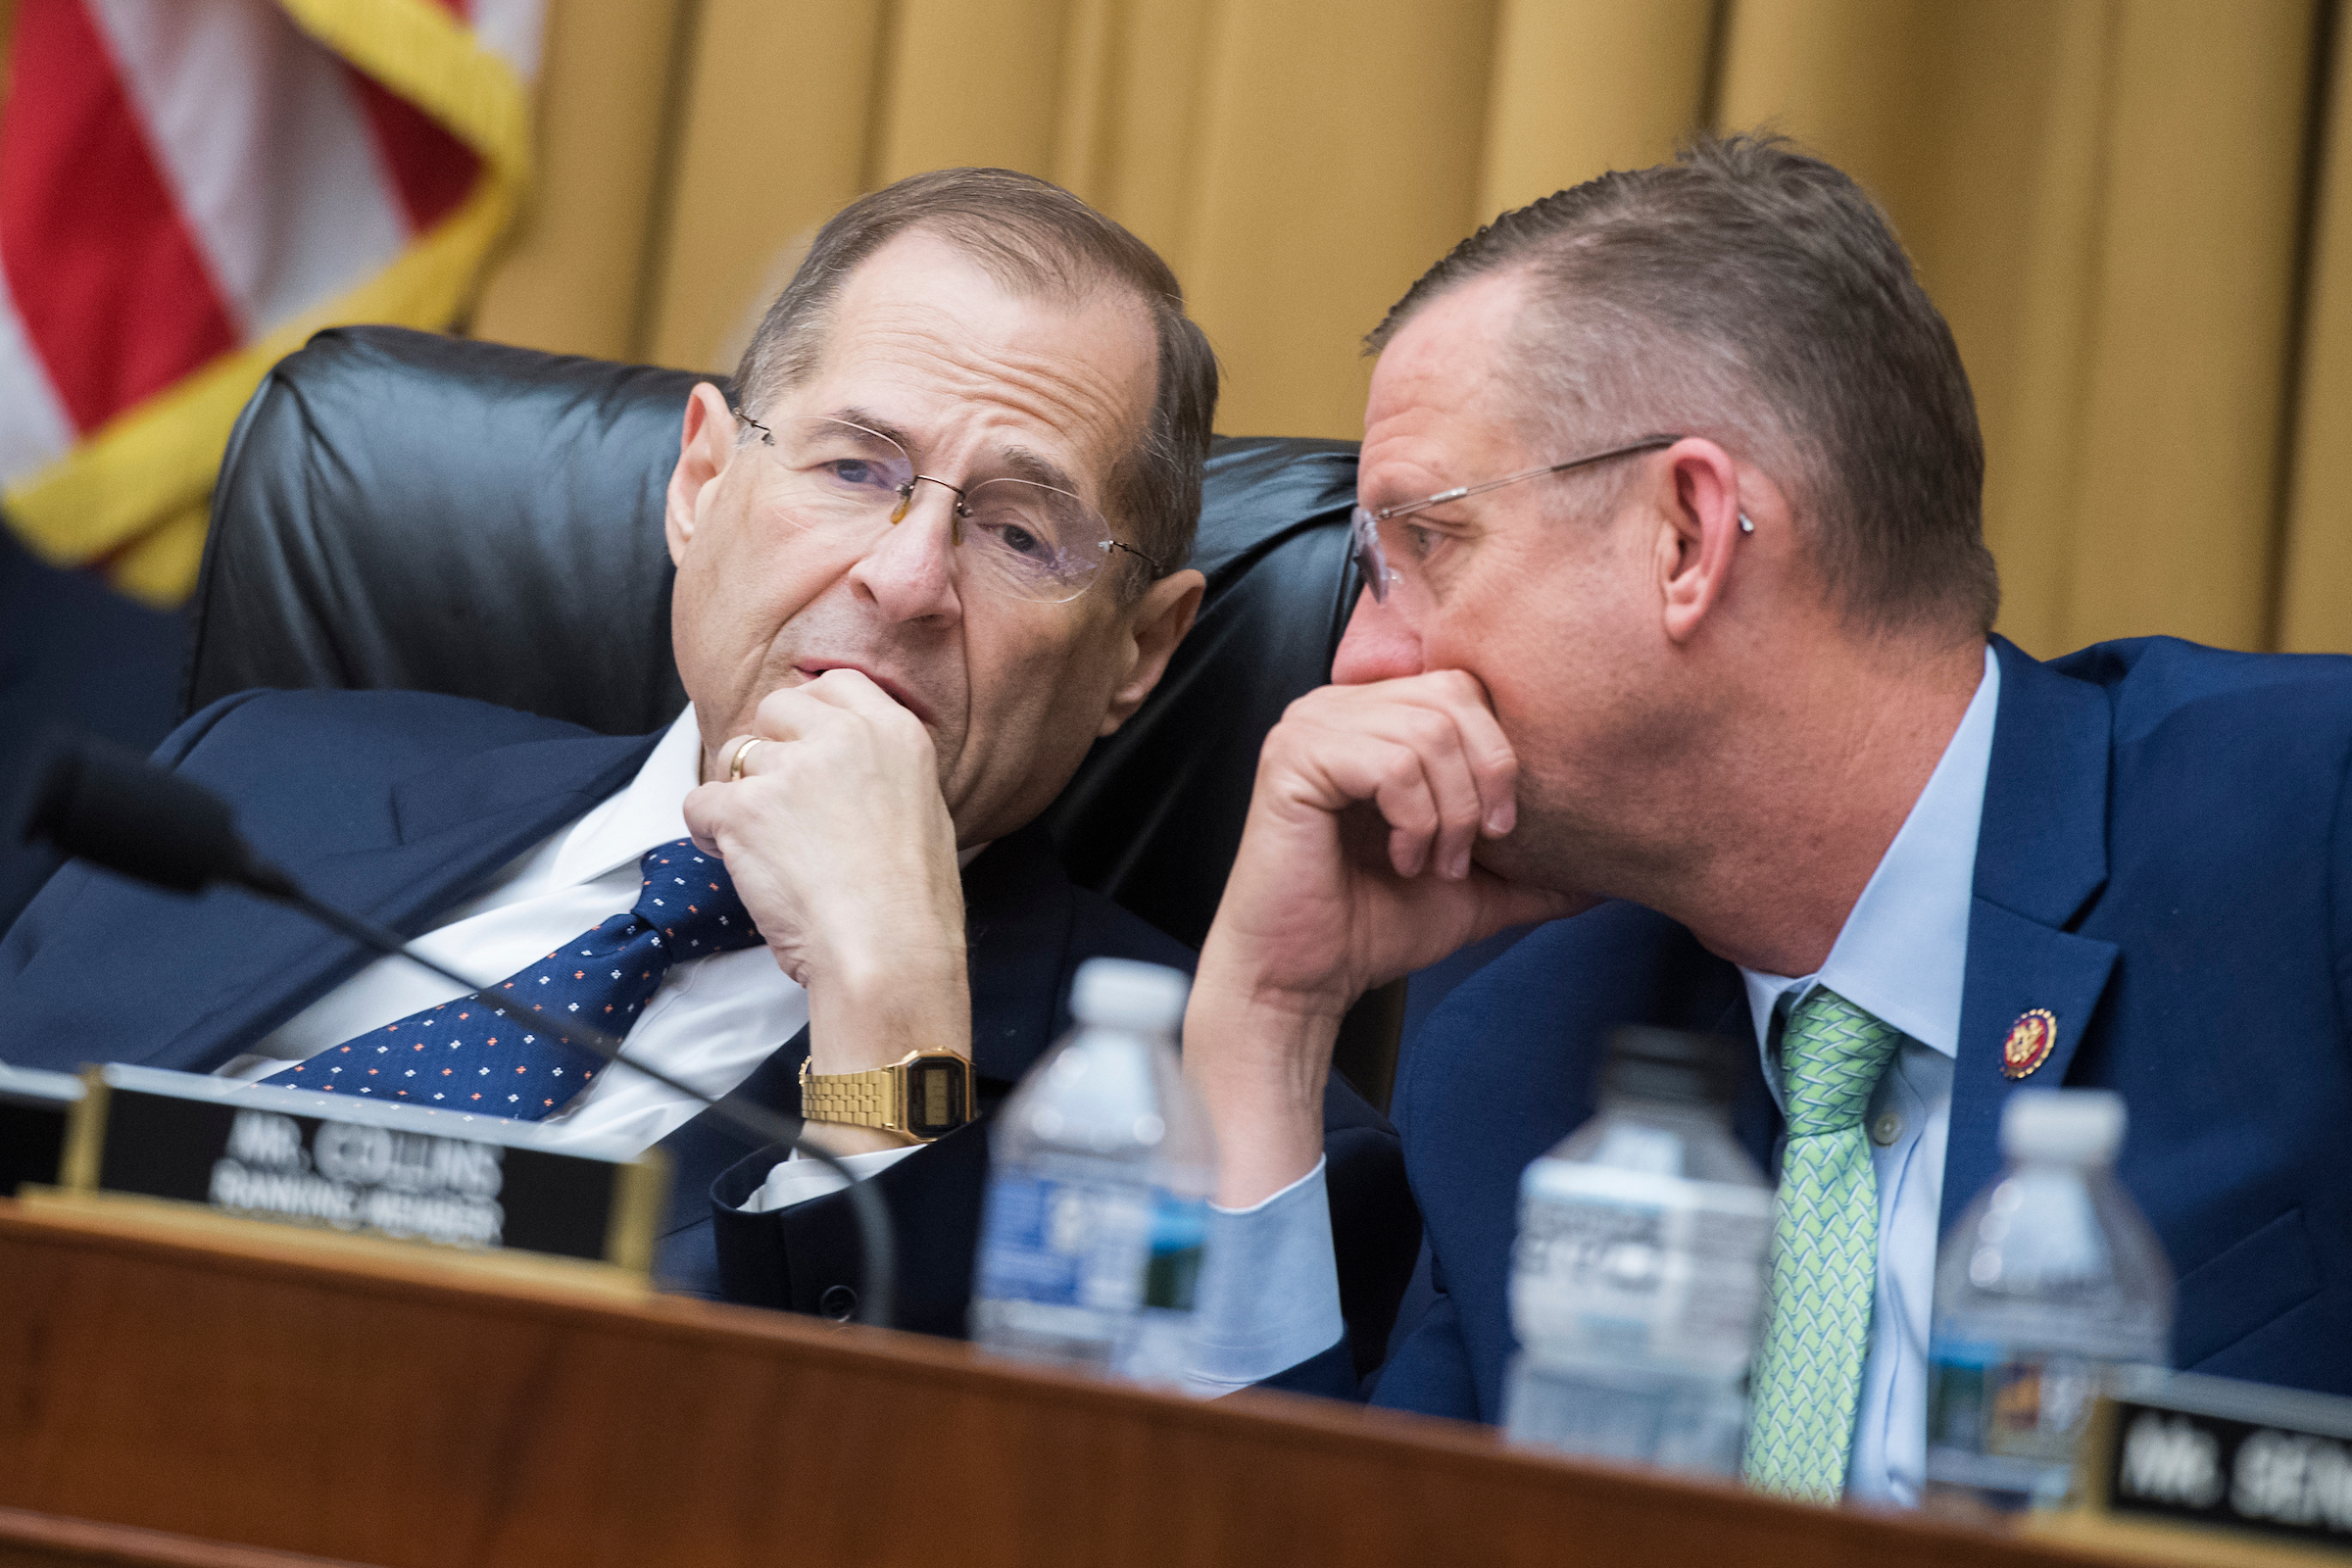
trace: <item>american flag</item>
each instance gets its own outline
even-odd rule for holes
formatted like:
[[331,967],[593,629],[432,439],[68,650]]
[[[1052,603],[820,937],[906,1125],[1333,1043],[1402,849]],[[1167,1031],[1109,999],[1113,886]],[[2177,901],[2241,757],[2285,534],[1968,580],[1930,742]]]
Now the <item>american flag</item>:
[[231,421],[269,365],[320,326],[363,318],[440,328],[458,319],[528,174],[528,85],[537,66],[541,0],[20,0],[0,134],[0,481],[10,521],[50,561],[104,565],[144,598],[170,603],[192,583],[211,480]]

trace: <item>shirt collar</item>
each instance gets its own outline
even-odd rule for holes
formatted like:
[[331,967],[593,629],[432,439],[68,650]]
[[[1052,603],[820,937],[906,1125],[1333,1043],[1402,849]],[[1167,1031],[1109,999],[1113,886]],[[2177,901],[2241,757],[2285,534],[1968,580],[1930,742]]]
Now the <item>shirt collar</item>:
[[1999,694],[1999,663],[1987,646],[1981,683],[1934,771],[1845,921],[1823,966],[1816,974],[1795,979],[1741,969],[1760,1045],[1768,1042],[1774,1012],[1785,1001],[1792,1006],[1817,985],[1825,985],[1912,1039],[1947,1056],[1956,1055],[1977,849]]
[[552,886],[568,886],[592,880],[622,864],[633,862],[654,847],[689,837],[682,812],[684,799],[699,783],[701,740],[694,708],[690,703],[668,728],[630,783],[575,821],[559,849],[551,875]]

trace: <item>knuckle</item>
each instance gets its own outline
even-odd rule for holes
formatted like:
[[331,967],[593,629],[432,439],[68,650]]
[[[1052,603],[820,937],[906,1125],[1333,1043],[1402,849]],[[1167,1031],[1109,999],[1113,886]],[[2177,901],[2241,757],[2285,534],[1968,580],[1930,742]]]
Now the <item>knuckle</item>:
[[1424,749],[1434,750],[1444,747],[1453,736],[1453,723],[1447,715],[1423,709],[1411,710],[1408,720],[1408,728],[1415,742]]
[[1285,724],[1312,722],[1328,704],[1328,695],[1334,688],[1322,687],[1309,691],[1286,705],[1280,722]]
[[1439,817],[1435,804],[1426,790],[1420,787],[1418,778],[1396,777],[1385,782],[1380,798],[1386,814],[1398,825],[1427,829],[1437,824]]
[[894,709],[893,714],[882,721],[881,733],[888,737],[894,749],[901,754],[919,758],[929,756],[931,749],[929,732],[920,720],[903,709]]
[[1279,720],[1269,731],[1260,751],[1261,763],[1280,758],[1311,756],[1329,735],[1328,727],[1318,721],[1317,713],[1306,707],[1310,699],[1302,698],[1290,703]]
[[1483,689],[1474,676],[1461,669],[1448,669],[1436,672],[1442,688],[1447,695],[1460,699],[1475,700],[1482,694]]

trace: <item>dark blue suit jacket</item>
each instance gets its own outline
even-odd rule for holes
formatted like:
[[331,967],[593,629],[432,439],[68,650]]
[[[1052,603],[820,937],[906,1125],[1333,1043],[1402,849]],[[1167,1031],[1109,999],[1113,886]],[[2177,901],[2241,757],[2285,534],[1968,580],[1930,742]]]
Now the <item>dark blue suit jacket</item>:
[[[2180,1280],[2174,1364],[2204,1373],[2352,1394],[2352,659],[2234,655],[2153,638],[2096,646],[2045,666],[1998,640],[2002,683],[1980,836],[1942,1201],[1943,1226],[1997,1173],[2004,1036],[2027,1008],[2049,1008],[2060,1024],[2054,1053],[2025,1083],[2110,1087],[2125,1096],[2131,1123],[2118,1173],[2155,1225]],[[1662,915],[1621,903],[1541,928],[1446,998],[1415,1045],[1394,1101],[1425,1227],[1433,1296],[1368,1391],[1377,1403],[1494,1422],[1510,1336],[1506,1285],[1521,1170],[1589,1116],[1609,1030],[1628,1021],[1753,1035],[1737,972]],[[1759,1072],[1743,1088],[1734,1118],[1750,1150],[1767,1154],[1779,1128]],[[1361,1393],[1328,1352],[1276,1381],[1321,1393]]]
[[[502,866],[631,781],[660,735],[619,739],[467,700],[415,693],[247,692],[213,705],[171,735],[157,759],[229,798],[246,836],[318,897],[412,934],[473,892]],[[68,1070],[87,1061],[123,1061],[203,1073],[215,1069],[359,969],[368,956],[292,911],[223,889],[193,898],[154,891],[74,861],[46,886],[0,944],[0,1061]],[[1077,964],[1102,954],[1192,967],[1191,951],[1064,876],[1043,830],[1033,826],[995,844],[964,872],[980,1105],[987,1110],[1068,1022],[1062,1002]],[[760,1217],[723,1213],[724,1233],[713,1230],[712,1183],[732,1165],[765,1171],[736,1132],[706,1111],[663,1141],[675,1173],[658,1266],[668,1286],[700,1294],[721,1293],[721,1240],[734,1298],[815,1311],[829,1289],[859,1277],[855,1227],[839,1195]],[[1334,1218],[1356,1243],[1342,1253],[1351,1339],[1377,1353],[1417,1243],[1396,1132],[1336,1078],[1327,1097],[1327,1135],[1335,1149]],[[899,1221],[902,1327],[961,1334],[987,1159],[984,1123],[896,1164],[877,1184]],[[806,1029],[760,1064],[740,1092],[773,1108],[796,1112]]]

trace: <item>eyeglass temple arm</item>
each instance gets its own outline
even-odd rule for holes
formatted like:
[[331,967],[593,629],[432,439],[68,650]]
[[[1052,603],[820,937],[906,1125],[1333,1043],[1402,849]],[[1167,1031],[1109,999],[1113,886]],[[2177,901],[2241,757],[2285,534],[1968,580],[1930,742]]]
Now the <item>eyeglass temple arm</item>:
[[1102,541],[1104,549],[1124,551],[1142,561],[1156,574],[1160,569],[1155,560],[1152,557],[1116,539],[1107,539]]
[[1659,449],[1685,438],[1674,434],[1657,434],[1625,446],[1552,465],[1544,466],[1474,485],[1458,486],[1402,506],[1385,509],[1370,514],[1376,522],[1413,514],[1432,506],[1447,503],[1540,476],[1560,472],[1624,456]]

